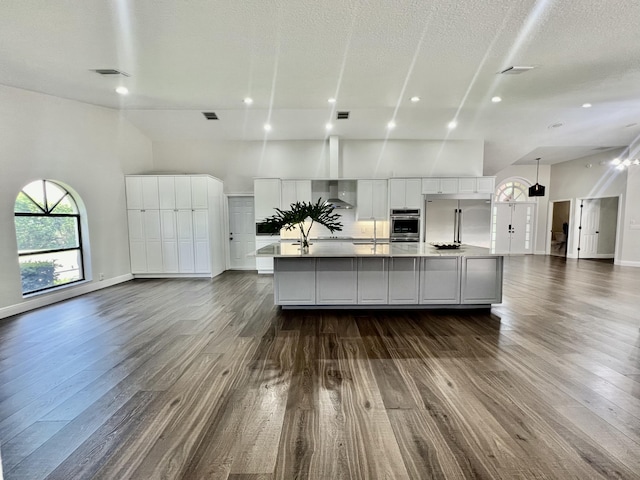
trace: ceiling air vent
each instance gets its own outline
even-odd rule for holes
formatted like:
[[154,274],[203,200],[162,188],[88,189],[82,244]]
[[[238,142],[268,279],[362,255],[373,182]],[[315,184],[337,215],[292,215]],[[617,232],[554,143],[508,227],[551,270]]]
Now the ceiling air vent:
[[349,117],[350,112],[346,111],[338,111],[337,114],[337,120],[339,120],[348,119]]
[[125,72],[114,69],[96,69],[92,71],[94,71],[99,74],[104,75],[122,75],[126,77],[130,77],[130,74],[129,74]]
[[507,68],[500,72],[502,74],[513,75],[525,73],[534,68],[533,66],[512,66]]
[[202,112],[206,119],[209,120],[217,120],[219,119],[216,113],[214,112]]

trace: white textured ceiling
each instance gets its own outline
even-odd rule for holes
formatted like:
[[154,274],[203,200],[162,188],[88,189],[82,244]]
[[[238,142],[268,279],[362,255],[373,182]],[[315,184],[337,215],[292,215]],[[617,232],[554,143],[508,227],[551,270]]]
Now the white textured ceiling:
[[[491,174],[510,164],[547,153],[547,163],[568,160],[603,147],[628,146],[640,133],[640,3],[636,0],[475,0],[321,0],[84,0],[80,2],[41,0],[3,0],[0,4],[0,83],[122,110],[125,116],[153,139],[264,139],[263,125],[268,119],[274,126],[269,139],[321,139],[327,135],[324,126],[340,109],[352,112],[349,121],[335,121],[332,133],[346,139],[483,139],[485,143],[485,174]],[[90,71],[97,68],[115,68],[132,74],[130,78],[107,78]],[[533,65],[537,68],[521,75],[497,75],[510,65]],[[123,98],[112,91],[120,81],[132,92]],[[216,111],[220,121],[205,121],[201,111]],[[450,133],[445,125],[456,116],[460,127]],[[394,117],[398,127],[389,133],[384,126]],[[255,100],[250,108],[241,103],[247,94]],[[497,105],[489,101],[495,94],[505,99]],[[334,107],[326,102],[331,95],[339,99]],[[408,100],[414,94],[422,98],[416,105]],[[585,101],[594,104],[590,109],[580,108]]]

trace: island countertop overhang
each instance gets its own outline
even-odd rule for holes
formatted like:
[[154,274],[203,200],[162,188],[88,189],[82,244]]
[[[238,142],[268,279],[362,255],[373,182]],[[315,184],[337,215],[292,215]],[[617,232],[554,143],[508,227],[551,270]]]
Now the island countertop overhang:
[[467,245],[463,245],[457,249],[439,249],[429,244],[414,242],[401,243],[367,244],[348,242],[318,242],[310,245],[308,252],[302,252],[300,245],[283,242],[276,242],[259,249],[254,254],[258,257],[291,258],[301,257],[305,258],[322,257],[446,257],[455,256],[459,257],[498,256],[503,256],[492,254],[488,248]]

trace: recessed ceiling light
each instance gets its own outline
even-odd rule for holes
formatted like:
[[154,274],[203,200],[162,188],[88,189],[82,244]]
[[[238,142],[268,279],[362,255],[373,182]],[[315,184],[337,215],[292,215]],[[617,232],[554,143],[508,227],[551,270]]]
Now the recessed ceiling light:
[[129,92],[128,88],[123,86],[120,86],[115,89],[115,90],[118,94],[123,95],[127,95]]
[[267,131],[267,132],[272,130],[272,126],[269,124],[264,124],[264,130]]
[[553,124],[548,127],[549,129],[554,128],[558,128],[563,126],[563,123],[559,122]]
[[592,106],[592,104],[590,103],[586,103],[582,104],[582,107],[585,108],[591,108]]
[[447,124],[447,128],[451,130],[456,128],[457,126],[457,122],[454,120]]
[[611,162],[612,165],[617,165],[621,164],[621,160],[618,158],[614,158]]
[[411,97],[410,101],[414,103],[416,103],[420,101],[420,97],[416,96],[412,96],[414,97]]
[[625,128],[627,128],[632,127],[637,125],[637,123],[631,123],[626,125],[625,124]]
[[332,104],[336,102],[336,99],[332,97],[328,99],[328,102]]
[[325,126],[326,130],[328,131],[332,130],[333,126],[333,124],[329,123],[328,122]]
[[253,103],[253,99],[249,97],[247,97],[243,99],[243,102],[247,105],[251,105]]
[[491,98],[491,101],[494,103],[498,103],[502,101],[502,98],[498,96],[495,96]]
[[396,127],[396,123],[394,121],[390,121],[387,125],[387,128],[390,130],[394,129]]

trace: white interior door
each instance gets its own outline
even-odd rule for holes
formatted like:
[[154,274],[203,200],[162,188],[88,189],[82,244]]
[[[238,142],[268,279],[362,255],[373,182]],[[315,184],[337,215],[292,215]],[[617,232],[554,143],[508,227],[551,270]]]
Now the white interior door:
[[230,269],[248,269],[253,270],[256,268],[255,257],[247,256],[255,250],[255,232],[254,201],[253,197],[229,197],[229,215]]
[[598,246],[600,206],[600,199],[588,199],[582,201],[581,227],[580,234],[579,258],[597,258]]
[[531,254],[533,250],[532,232],[535,204],[529,203],[513,203],[511,223],[512,227],[511,232],[510,254]]
[[493,234],[495,241],[495,248],[494,252],[497,254],[529,254],[533,252],[533,222],[536,204],[524,202],[514,202],[510,203],[496,203]]

